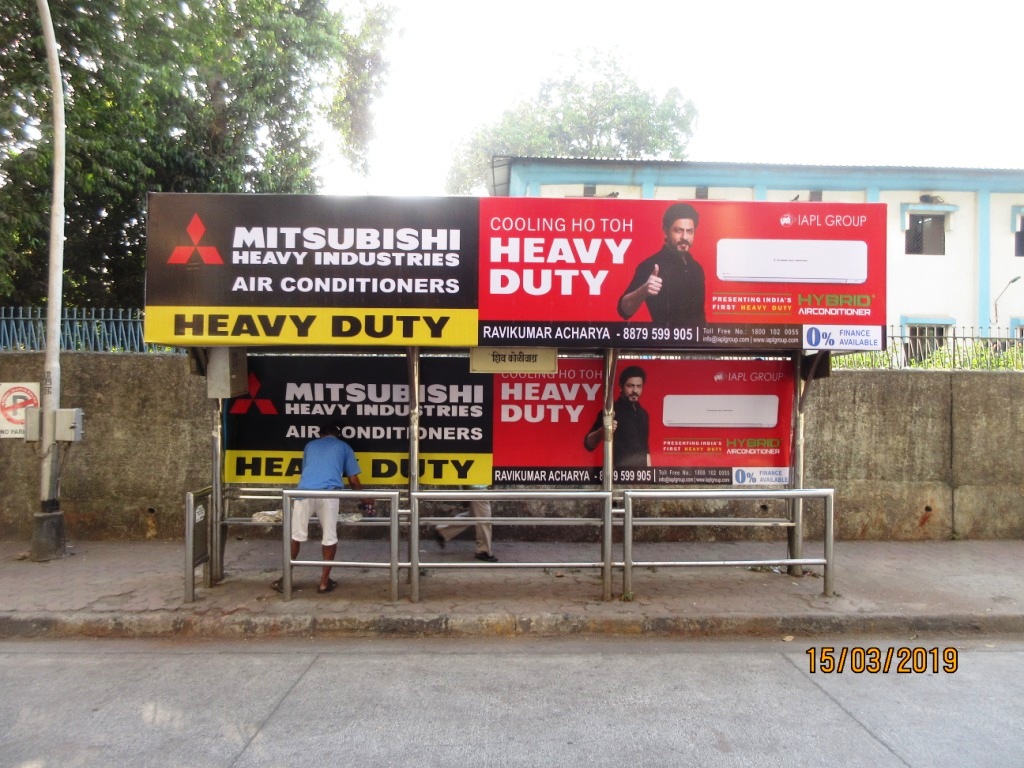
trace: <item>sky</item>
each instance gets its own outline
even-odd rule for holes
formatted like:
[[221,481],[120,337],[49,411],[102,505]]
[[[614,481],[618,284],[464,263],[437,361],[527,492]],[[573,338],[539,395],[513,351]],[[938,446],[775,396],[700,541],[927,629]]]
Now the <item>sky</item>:
[[662,95],[673,86],[695,104],[699,115],[686,158],[693,161],[841,165],[1024,168],[1024,102],[1021,98],[1023,3],[1003,0],[897,0],[838,3],[827,0],[706,0],[702,2],[651,0],[620,1],[518,0],[514,3],[484,3],[465,0],[389,0],[397,11],[386,54],[391,66],[387,87],[374,108],[376,137],[370,147],[371,174],[364,179],[331,162],[324,174],[326,194],[418,196],[441,195],[454,151],[478,126],[495,122],[511,104],[534,97],[542,80],[564,70],[578,49],[597,50],[613,58],[645,88]]

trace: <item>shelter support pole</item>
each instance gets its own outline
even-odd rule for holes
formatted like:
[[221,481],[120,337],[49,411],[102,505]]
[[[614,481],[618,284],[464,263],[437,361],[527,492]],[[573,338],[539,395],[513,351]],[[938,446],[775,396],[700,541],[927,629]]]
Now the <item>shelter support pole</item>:
[[[819,366],[823,364],[827,366],[825,376],[830,369],[830,351],[819,351],[814,354],[805,372],[804,360],[800,352],[794,354],[794,373],[797,384],[795,389],[793,467],[792,489],[804,489],[804,474],[805,434],[804,430],[806,402],[813,382],[818,375]],[[796,559],[802,558],[803,528],[803,499],[793,499],[791,512],[794,526],[789,529],[789,557]],[[790,575],[803,576],[803,567],[794,565],[789,568]],[[830,530],[832,513],[830,500],[827,518]],[[826,536],[826,546],[831,547],[831,529]]]
[[220,582],[224,577],[225,532],[222,523],[224,519],[223,488],[223,399],[218,399],[211,436],[212,456],[212,528],[210,541],[212,562],[209,569],[211,582]]
[[[409,488],[410,500],[409,570],[410,598],[411,602],[419,602],[419,586],[420,566],[418,542],[419,538],[419,504],[414,494],[419,490],[418,449],[420,399],[420,369],[419,348],[410,346],[407,353],[408,373],[410,388],[410,408],[409,423],[410,427],[409,450]],[[396,509],[391,513],[398,514]]]
[[[614,375],[618,354],[615,348],[605,350],[604,372],[605,394],[604,407],[602,416],[604,429],[602,490],[611,492],[613,488],[614,469],[613,462],[613,451],[614,391]],[[604,590],[602,598],[606,601],[611,600],[611,572],[610,567],[613,542],[613,503],[611,497],[606,499],[603,513],[604,521],[602,536],[602,556],[605,566],[603,573]]]
[[605,394],[602,418],[603,422],[603,466],[602,491],[612,491],[613,487],[614,468],[613,463],[613,433],[615,388],[614,375],[619,350],[613,348],[605,349],[604,368],[604,376]]
[[[792,463],[793,471],[790,487],[794,489],[803,489],[804,427],[803,399],[800,391],[810,383],[801,379],[801,356],[798,352],[793,358],[795,379],[797,383],[794,392],[794,411],[795,415],[793,429],[794,438]],[[788,558],[793,559],[802,558],[803,531],[803,500],[799,498],[789,499],[791,521],[795,524],[788,530]],[[803,576],[803,567],[798,565],[790,565],[788,571],[790,576]]]

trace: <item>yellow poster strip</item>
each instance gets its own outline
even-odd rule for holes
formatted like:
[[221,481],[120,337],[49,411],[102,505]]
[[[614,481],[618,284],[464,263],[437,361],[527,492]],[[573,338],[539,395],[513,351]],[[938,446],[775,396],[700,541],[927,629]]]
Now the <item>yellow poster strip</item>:
[[362,309],[341,308],[149,306],[145,310],[144,336],[145,342],[178,346],[338,345],[449,346],[474,346],[477,342],[478,311],[474,309],[398,309],[382,308]]
[[[263,483],[288,486],[297,484],[301,474],[302,453],[295,451],[268,451],[234,450],[225,452],[224,481],[230,483]],[[489,454],[421,454],[419,458],[419,479],[422,484],[451,486],[464,485],[489,485],[492,481],[493,456]],[[361,452],[356,454],[361,468],[360,481],[365,485],[404,485],[409,479],[409,461],[407,453],[371,453]]]

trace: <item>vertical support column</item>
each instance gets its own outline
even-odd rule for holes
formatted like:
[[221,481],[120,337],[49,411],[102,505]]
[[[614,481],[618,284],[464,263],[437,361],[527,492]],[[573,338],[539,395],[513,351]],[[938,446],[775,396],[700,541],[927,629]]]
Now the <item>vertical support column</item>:
[[287,491],[282,494],[282,589],[284,600],[289,601],[292,595],[291,537],[292,532],[291,509],[291,497]]
[[604,430],[602,461],[603,470],[602,487],[609,495],[605,501],[605,513],[603,543],[603,555],[607,572],[604,576],[604,600],[611,600],[611,570],[610,566],[613,540],[613,517],[612,513],[613,503],[612,493],[614,485],[613,437],[614,405],[614,376],[617,359],[617,349],[605,349],[604,372],[605,397],[602,417]]
[[603,591],[603,601],[610,601],[612,597],[612,507],[612,497],[609,492],[605,497],[603,503],[603,521],[602,554],[603,564],[602,569]]
[[624,517],[623,550],[624,554],[623,561],[623,597],[628,600],[632,599],[632,550],[633,532],[632,499],[627,491],[624,495]]
[[[794,415],[793,428],[794,436],[792,466],[792,476],[790,480],[790,489],[803,489],[804,421],[802,390],[810,383],[801,377],[801,353],[797,352],[793,357],[795,384],[794,391]],[[793,559],[802,559],[803,527],[803,500],[798,498],[788,500],[790,515],[793,526],[788,529],[788,558]],[[803,567],[798,565],[790,565],[788,571],[790,576],[803,576]]]
[[419,349],[411,346],[408,351],[409,380],[411,389],[410,403],[409,478],[410,512],[409,557],[410,569],[409,577],[410,585],[410,601],[419,602],[419,504],[414,494],[418,491],[418,443],[420,402],[419,398],[420,380]]
[[224,578],[224,552],[225,548],[223,492],[223,400],[218,398],[211,438],[212,460],[212,476],[211,480],[212,498],[211,523],[212,527],[210,540],[211,545],[210,584],[205,585],[208,587]]
[[389,500],[390,512],[389,528],[390,536],[390,558],[389,569],[390,583],[389,596],[391,602],[397,602],[399,595],[399,570],[398,563],[399,559],[400,535],[399,495],[397,493]]
[[30,555],[32,562],[42,562],[66,556],[65,515],[60,507],[59,490],[60,446],[55,437],[55,417],[61,401],[61,368],[60,363],[63,265],[64,261],[66,145],[65,98],[57,44],[48,0],[37,0],[46,53],[52,93],[53,137],[53,165],[50,219],[46,336],[43,378],[41,390],[41,433],[40,510],[34,514]]
[[190,603],[195,601],[194,569],[194,496],[192,492],[187,492],[185,506],[185,527],[184,532],[185,544],[184,583],[184,602]]
[[617,349],[606,349],[605,354],[604,377],[605,395],[603,413],[604,440],[603,445],[603,470],[602,489],[609,492],[613,490],[613,478],[614,474],[613,457],[613,431],[612,426],[614,419],[614,376],[617,359]]
[[823,596],[828,597],[834,596],[834,573],[833,554],[834,524],[834,491],[830,491],[825,500],[824,543],[824,557],[825,561],[823,579]]

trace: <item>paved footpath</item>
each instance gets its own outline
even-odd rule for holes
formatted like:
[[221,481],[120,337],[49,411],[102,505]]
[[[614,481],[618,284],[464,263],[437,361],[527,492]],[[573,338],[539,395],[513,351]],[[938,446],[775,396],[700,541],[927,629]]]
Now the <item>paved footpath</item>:
[[[29,542],[0,540],[0,637],[157,637],[175,635],[233,638],[257,636],[544,636],[594,634],[664,636],[814,636],[839,633],[1024,632],[1024,541],[837,542],[835,546],[835,597],[824,597],[820,567],[799,578],[782,569],[737,567],[635,568],[632,600],[622,599],[622,571],[615,570],[612,601],[603,601],[599,570],[571,568],[501,568],[473,561],[471,541],[456,540],[442,551],[432,542],[423,542],[419,602],[411,603],[404,573],[398,602],[389,602],[387,569],[335,568],[338,589],[327,595],[316,594],[317,568],[295,568],[293,598],[288,602],[268,585],[281,573],[280,541],[234,537],[227,544],[224,581],[211,588],[202,586],[202,568],[196,570],[196,601],[184,603],[185,556],[182,542],[70,542],[64,558],[40,564],[28,560]],[[633,559],[646,561],[766,559],[784,557],[784,542],[695,543],[636,544]],[[494,548],[503,563],[598,560],[597,544],[497,541]],[[385,561],[384,541],[341,541],[338,557],[355,561]],[[464,563],[480,567],[444,570],[430,567],[431,562]],[[804,545],[804,557],[820,557],[820,542]],[[306,544],[302,556],[319,556],[319,546]]]

